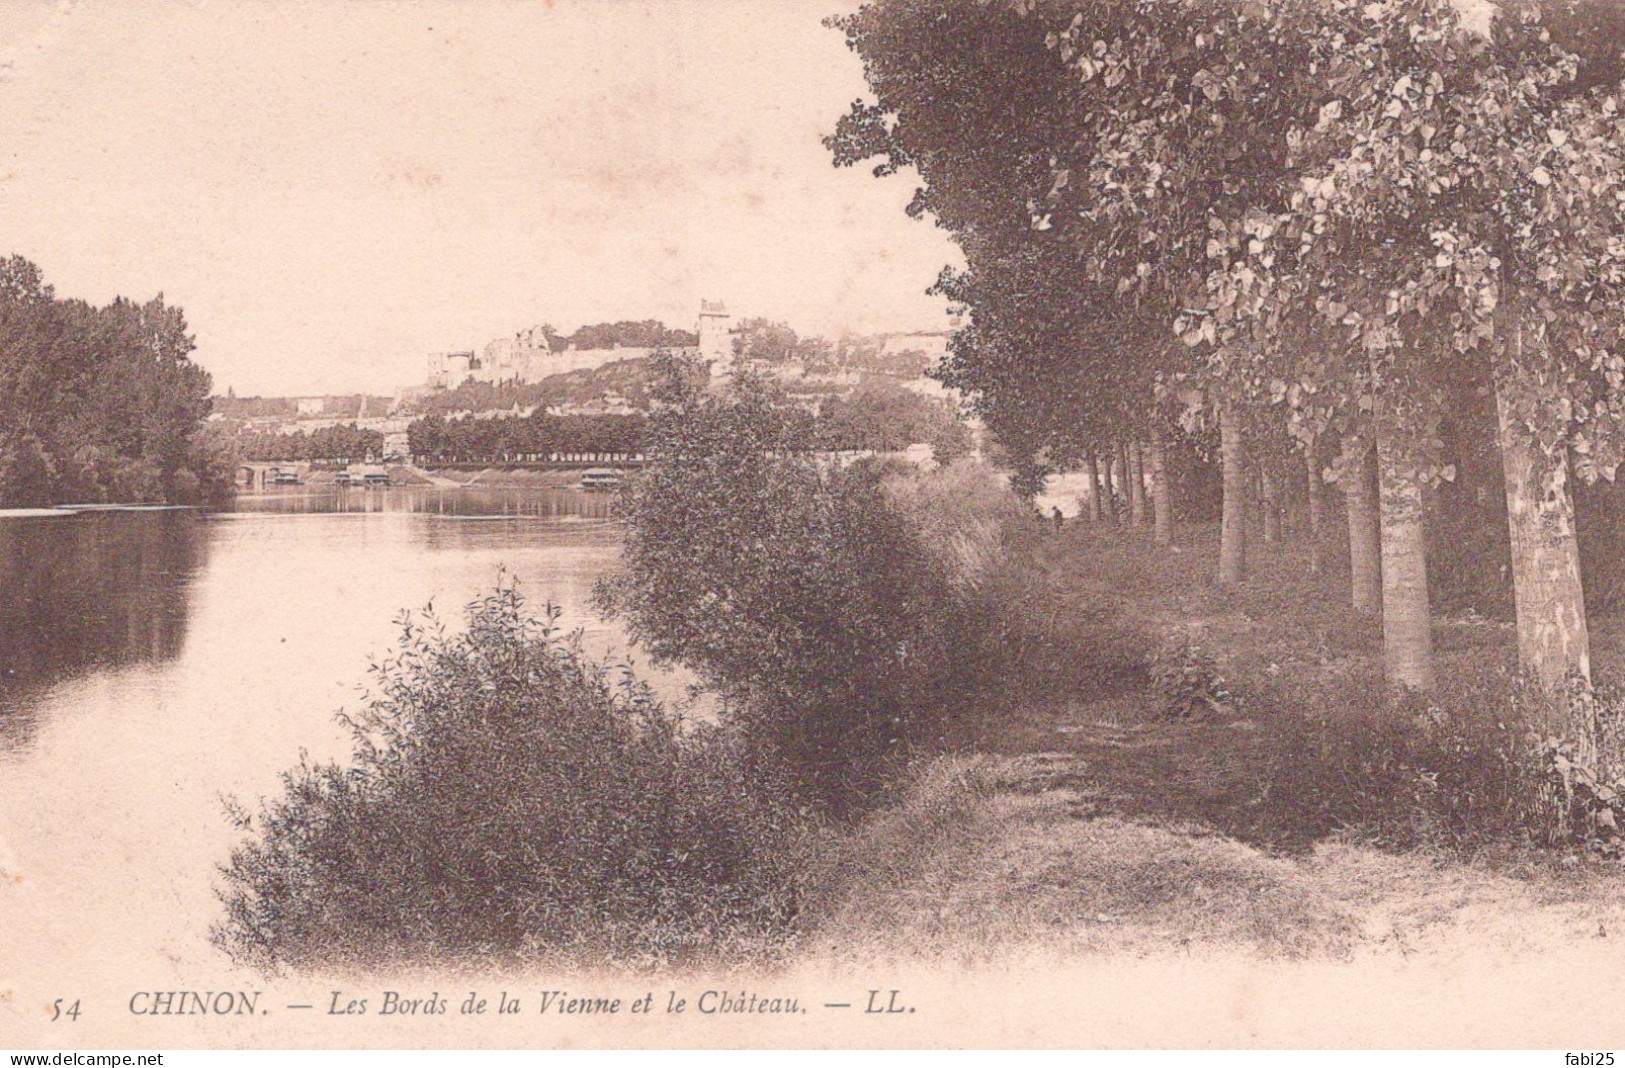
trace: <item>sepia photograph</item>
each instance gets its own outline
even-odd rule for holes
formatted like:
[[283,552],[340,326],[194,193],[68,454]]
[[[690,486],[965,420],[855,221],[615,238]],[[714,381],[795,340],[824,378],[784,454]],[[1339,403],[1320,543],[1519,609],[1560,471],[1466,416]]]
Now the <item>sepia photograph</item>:
[[1625,212],[1625,1],[1597,0],[0,0],[0,1046],[19,1065],[111,1049],[156,1066],[163,1051],[618,1048],[1540,1049],[1556,1064],[1608,1067],[1625,1032]]

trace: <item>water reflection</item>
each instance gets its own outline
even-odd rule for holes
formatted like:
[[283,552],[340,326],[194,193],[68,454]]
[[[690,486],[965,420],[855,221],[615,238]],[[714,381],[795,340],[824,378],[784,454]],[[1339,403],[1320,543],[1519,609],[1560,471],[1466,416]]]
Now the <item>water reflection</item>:
[[558,520],[581,519],[604,521],[611,520],[615,495],[562,488],[483,488],[398,487],[387,490],[328,487],[302,487],[238,497],[234,509],[240,513],[341,514],[391,513],[402,512],[472,520],[489,520],[523,518]]
[[[445,573],[416,554],[453,552],[462,555],[456,570],[489,586],[502,566],[525,579],[534,598],[568,603],[575,620],[610,649],[619,636],[584,610],[593,579],[613,555],[618,539],[612,496],[569,489],[446,489],[423,487],[382,490],[297,488],[238,498],[230,512],[208,515],[186,511],[108,511],[33,517],[0,517],[0,751],[29,743],[36,736],[41,698],[63,683],[139,665],[162,665],[182,655],[202,571],[208,570],[211,553],[225,553],[221,568],[249,570],[232,584],[245,619],[255,619],[257,603],[288,598],[288,585],[332,583],[332,600],[317,611],[377,614],[385,619],[423,600],[400,597],[415,583],[379,574],[419,571],[425,595],[437,592],[426,580]],[[377,601],[365,607],[355,602],[359,584],[377,589]]]
[[0,519],[0,746],[26,741],[35,724],[30,710],[38,696],[55,684],[98,670],[173,660],[180,654],[188,624],[188,588],[206,558],[208,541],[197,514],[162,511]]

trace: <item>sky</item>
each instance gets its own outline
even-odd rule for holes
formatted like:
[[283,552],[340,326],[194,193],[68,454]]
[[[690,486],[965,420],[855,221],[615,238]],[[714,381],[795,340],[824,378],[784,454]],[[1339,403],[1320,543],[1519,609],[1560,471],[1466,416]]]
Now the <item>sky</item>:
[[5,0],[0,5],[0,255],[22,254],[38,264],[59,295],[104,303],[117,295],[164,298],[184,308],[198,344],[193,358],[239,395],[385,392],[423,381],[427,352],[473,348],[545,321],[567,331],[588,322],[652,318],[692,330],[700,299],[725,300],[736,313],[786,320],[803,334],[944,328],[944,304],[923,292],[957,253],[941,230],[903,214],[916,182],[908,174],[877,181],[866,168],[834,169],[820,140],[865,88],[860,63],[822,18],[849,9],[853,0],[485,0],[463,3],[206,0]]

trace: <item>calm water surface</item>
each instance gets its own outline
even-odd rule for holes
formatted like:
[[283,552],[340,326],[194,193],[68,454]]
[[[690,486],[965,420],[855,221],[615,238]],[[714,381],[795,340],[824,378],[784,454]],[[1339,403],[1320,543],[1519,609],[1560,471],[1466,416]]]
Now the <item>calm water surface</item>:
[[222,817],[221,794],[252,798],[276,791],[278,774],[305,750],[317,759],[347,754],[348,740],[332,714],[355,704],[371,659],[391,647],[399,612],[433,603],[449,621],[507,572],[536,607],[551,599],[595,654],[626,653],[624,638],[586,608],[593,582],[617,557],[619,531],[609,515],[610,498],[569,491],[392,489],[286,493],[240,498],[233,513],[117,512],[0,519],[0,1029],[8,987],[43,993],[51,981],[84,984],[87,975],[117,976],[113,990],[195,984],[226,969],[205,938],[215,915],[214,870],[238,835]]

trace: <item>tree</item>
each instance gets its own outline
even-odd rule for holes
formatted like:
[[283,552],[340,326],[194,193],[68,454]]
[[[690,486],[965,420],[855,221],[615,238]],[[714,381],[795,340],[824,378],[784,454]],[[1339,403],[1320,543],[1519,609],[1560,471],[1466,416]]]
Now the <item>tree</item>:
[[[1432,685],[1424,500],[1449,472],[1439,457],[1436,415],[1463,377],[1486,381],[1496,391],[1523,664],[1549,682],[1590,667],[1568,480],[1612,474],[1620,453],[1622,304],[1620,55],[1583,34],[1623,20],[1599,6],[1508,0],[1483,33],[1446,0],[1277,0],[1110,0],[929,5],[910,0],[875,0],[842,24],[864,60],[876,103],[855,105],[834,140],[838,162],[882,155],[881,173],[917,165],[925,182],[913,210],[930,212],[961,241],[970,270],[941,284],[973,312],[946,371],[974,390],[991,427],[1033,472],[1071,451],[1116,450],[1124,423],[1099,398],[1141,397],[1146,381],[1194,387],[1219,416],[1227,485],[1221,579],[1242,578],[1247,452],[1280,454],[1246,447],[1244,438],[1289,429],[1312,456],[1329,437],[1344,443],[1333,469],[1348,493],[1356,602],[1380,582],[1388,678],[1423,690]],[[1158,348],[1122,342],[1162,320],[1189,349],[1183,367]],[[1136,368],[1124,390],[1092,353],[1110,337],[1116,365]],[[1380,532],[1381,567],[1370,558],[1372,527]]]
[[733,350],[736,356],[746,360],[759,360],[771,362],[784,362],[797,357],[799,341],[797,333],[785,323],[758,317],[741,320],[733,339]]
[[566,345],[579,349],[596,349],[626,347],[634,348],[679,347],[697,345],[697,338],[692,332],[670,329],[656,319],[584,325],[566,339]]
[[99,310],[78,300],[58,300],[35,266],[18,256],[0,262],[0,446],[48,484],[31,481],[27,496],[49,498],[190,499],[204,487],[221,484],[216,472],[195,469],[211,455],[197,446],[197,436],[210,410],[210,377],[189,359],[193,346],[181,309],[165,304],[161,296],[141,305],[122,298]]
[[808,454],[805,413],[747,375],[722,396],[697,385],[672,385],[651,427],[647,466],[623,498],[627,523],[623,574],[602,589],[600,602],[624,616],[630,636],[659,661],[681,661],[730,699],[729,722],[737,725],[814,800],[840,812],[862,801],[879,782],[881,769],[908,744],[914,715],[939,709],[963,684],[943,680],[971,658],[947,636],[959,608],[946,577],[883,499],[874,474],[866,468],[834,469]]
[[[1337,0],[1327,3],[1156,4],[1156,23],[1124,39],[1099,32],[1114,6],[1099,4],[1057,37],[1057,48],[1085,77],[1128,88],[1100,110],[1108,150],[1095,153],[1092,190],[1108,189],[1106,211],[1132,202],[1132,177],[1156,169],[1167,193],[1189,206],[1179,175],[1197,178],[1216,162],[1177,120],[1199,114],[1238,151],[1261,150],[1274,167],[1249,166],[1264,179],[1250,186],[1243,175],[1206,202],[1211,269],[1197,311],[1182,317],[1181,330],[1210,345],[1227,378],[1260,382],[1290,369],[1342,394],[1343,406],[1368,413],[1379,459],[1385,640],[1390,679],[1421,688],[1431,685],[1421,499],[1438,476],[1434,419],[1447,381],[1465,365],[1483,367],[1499,398],[1522,662],[1549,682],[1589,667],[1565,453],[1580,446],[1591,471],[1609,471],[1617,460],[1620,312],[1618,56],[1582,77],[1579,57],[1553,42],[1537,3],[1504,5],[1483,37],[1445,0],[1402,0],[1375,6]],[[1141,83],[1154,57],[1198,56],[1187,102],[1172,106]],[[1277,343],[1314,312],[1346,333],[1316,361],[1293,360]],[[1135,122],[1135,109],[1161,117],[1154,128]],[[1182,81],[1160,67],[1154,77],[1177,87]],[[1250,146],[1251,130],[1277,132]]]
[[967,325],[952,337],[948,357],[932,374],[971,398],[971,407],[1011,457],[1023,485],[1036,486],[1049,471],[1090,463],[1094,454],[1153,439],[1154,383],[1169,346],[1165,324],[1142,307],[1129,307],[1087,270],[1073,248],[1033,208],[1053,186],[1052,154],[1076,107],[1074,82],[1046,48],[1044,28],[1002,4],[933,4],[884,0],[838,23],[862,59],[876,103],[856,102],[827,143],[840,167],[874,159],[878,177],[915,167],[922,179],[909,213],[929,216],[952,234],[966,256],[967,271],[944,271],[934,290],[968,312]]
[[[1387,367],[1396,351],[1440,369],[1478,374],[1493,384],[1497,400],[1522,664],[1550,684],[1590,666],[1570,485],[1570,453],[1579,455],[1582,478],[1611,474],[1618,461],[1622,371],[1620,285],[1625,276],[1619,160],[1625,157],[1619,110],[1619,57],[1574,36],[1574,29],[1604,17],[1602,5],[1503,4],[1486,37],[1466,31],[1457,10],[1439,0],[1392,4],[1378,20],[1340,8],[1335,19],[1348,76],[1325,107],[1338,113],[1305,136],[1305,151],[1316,163],[1304,180],[1305,208],[1327,218],[1330,232],[1383,242],[1382,291],[1348,307],[1343,317]],[[1553,38],[1547,13],[1588,53],[1582,56]],[[1328,258],[1346,252],[1347,238],[1325,244]]]

